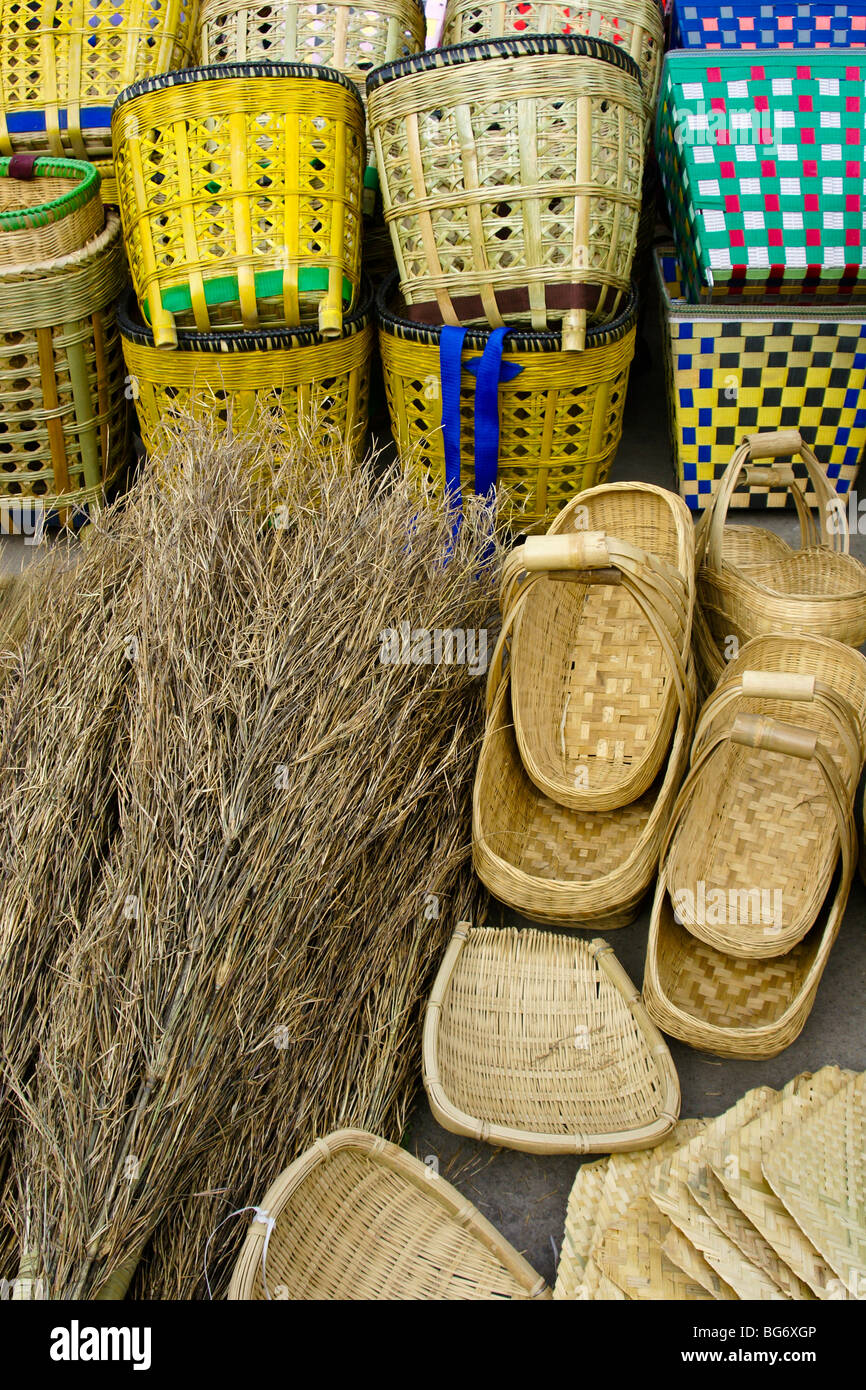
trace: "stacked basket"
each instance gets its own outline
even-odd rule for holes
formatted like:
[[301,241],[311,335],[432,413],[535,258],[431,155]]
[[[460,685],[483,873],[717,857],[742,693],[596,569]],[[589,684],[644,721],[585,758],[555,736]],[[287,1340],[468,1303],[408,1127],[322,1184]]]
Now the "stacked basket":
[[47,521],[75,522],[85,507],[100,503],[126,463],[128,446],[128,406],[115,308],[126,278],[119,218],[101,205],[98,171],[84,162],[19,155],[0,159],[0,523],[3,529],[38,533]]
[[662,46],[661,16],[653,4],[599,5],[570,26],[563,10],[544,5],[517,21],[517,7],[498,4],[470,11],[448,7],[444,48],[382,67],[367,78],[369,118],[397,275],[379,291],[380,341],[392,427],[401,456],[425,487],[449,493],[457,506],[463,489],[484,493],[501,484],[506,518],[516,531],[543,527],[575,492],[606,479],[618,444],[637,311],[631,281],[640,213],[647,129]]
[[285,429],[355,457],[363,445],[366,428],[369,360],[373,333],[370,298],[361,282],[361,205],[364,162],[364,110],[352,80],[328,67],[295,63],[239,62],[182,71],[137,83],[119,96],[111,119],[119,194],[135,297],[126,304],[121,326],[144,442],[153,449],[161,426],[209,413],[237,426],[247,424],[256,412],[267,411]]
[[[715,489],[736,442],[757,428],[799,427],[807,444],[818,450],[839,493],[852,487],[866,436],[866,413],[860,409],[858,383],[866,361],[862,349],[866,331],[862,193],[864,162],[863,92],[866,66],[858,49],[842,59],[831,43],[853,47],[866,25],[866,6],[795,6],[719,5],[706,0],[677,6],[673,30],[690,49],[668,54],[662,78],[656,144],[677,249],[658,252],[656,270],[662,305],[674,459],[680,490],[692,508],[701,508]],[[786,492],[770,487],[734,505],[785,506]]]

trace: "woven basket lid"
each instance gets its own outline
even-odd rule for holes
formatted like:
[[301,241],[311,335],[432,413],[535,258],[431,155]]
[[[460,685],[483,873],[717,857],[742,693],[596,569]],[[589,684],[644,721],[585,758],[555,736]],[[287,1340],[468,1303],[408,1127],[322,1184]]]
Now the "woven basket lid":
[[112,111],[116,112],[125,104],[139,97],[171,87],[225,80],[243,80],[272,78],[317,80],[342,86],[356,98],[363,109],[363,102],[357,86],[347,75],[333,68],[309,64],[255,61],[244,63],[234,63],[183,69],[142,79],[123,90],[115,100]]
[[367,76],[366,87],[368,96],[379,87],[409,75],[440,70],[468,63],[503,60],[511,64],[522,58],[552,55],[594,58],[611,64],[634,78],[642,89],[640,69],[632,57],[607,41],[582,35],[543,34],[463,43],[438,49],[431,49],[381,66]]

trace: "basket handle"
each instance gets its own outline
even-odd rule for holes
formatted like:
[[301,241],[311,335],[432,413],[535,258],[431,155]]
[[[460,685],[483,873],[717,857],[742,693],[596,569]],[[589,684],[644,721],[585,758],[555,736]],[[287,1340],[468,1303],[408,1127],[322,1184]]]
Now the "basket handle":
[[[849,546],[848,526],[844,508],[838,508],[838,498],[817,459],[796,428],[748,435],[735,452],[720,482],[717,493],[710,501],[698,529],[698,564],[705,564],[717,573],[721,571],[724,532],[728,512],[734,492],[742,480],[754,487],[784,486],[790,490],[794,499],[801,531],[801,546],[807,549],[819,544],[838,552],[847,553]],[[817,498],[820,526],[816,526],[792,466],[750,467],[752,460],[774,458],[798,454],[805,466]]]

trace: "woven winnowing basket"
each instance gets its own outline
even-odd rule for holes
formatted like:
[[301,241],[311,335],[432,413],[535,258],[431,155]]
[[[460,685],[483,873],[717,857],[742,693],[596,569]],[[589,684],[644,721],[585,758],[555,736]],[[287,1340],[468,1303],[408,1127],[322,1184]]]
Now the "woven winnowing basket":
[[0,154],[34,151],[103,162],[111,157],[111,105],[122,90],[138,80],[185,67],[191,60],[199,0],[88,0],[86,5],[77,0],[0,0]]
[[428,1003],[424,1031],[424,1082],[434,1116],[445,1130],[532,1153],[587,1153],[652,1147],[671,1130],[679,1113],[679,1085],[667,1046],[647,1017],[636,990],[604,941],[584,942],[536,930],[472,928],[463,923],[452,940]]
[[[689,305],[684,297],[679,266],[671,246],[656,251],[655,276],[662,316],[662,333],[672,452],[679,490],[692,509],[702,509],[718,486],[734,449],[745,434],[760,430],[797,427],[806,442],[825,464],[827,478],[840,494],[848,494],[856,481],[866,436],[866,313],[854,306],[782,308],[773,302]],[[783,507],[792,503],[789,490],[781,487],[739,489],[730,504],[739,508]],[[810,506],[816,504],[804,463],[793,464]]]
[[340,336],[343,313],[353,307],[360,283],[362,178],[364,155],[364,113],[358,92],[349,79],[330,69],[299,65],[259,63],[194,69],[141,83],[125,91],[115,106],[112,122],[119,195],[134,288],[159,347],[175,346],[178,326],[205,332],[218,328],[294,327],[312,321],[327,336]]
[[763,1171],[765,1179],[815,1247],[832,1267],[846,1292],[861,1300],[866,1294],[866,1072],[852,1078],[822,1104],[804,1108],[798,1121],[784,1138],[764,1154]]
[[368,109],[387,220],[394,240],[402,290],[411,318],[428,323],[529,324],[540,331],[562,325],[564,349],[583,349],[587,322],[610,322],[628,293],[636,237],[644,163],[643,100],[638,69],[628,55],[596,39],[552,35],[469,44],[429,52],[379,70],[367,79]]
[[43,266],[0,272],[0,511],[14,521],[17,508],[35,503],[48,512],[57,506],[64,516],[75,509],[98,501],[128,461],[128,403],[115,305],[127,279],[120,223],[116,214],[109,214],[105,230],[82,250]]
[[370,295],[345,321],[341,339],[324,339],[315,329],[273,330],[267,333],[180,333],[177,349],[169,354],[155,347],[152,332],[141,322],[130,295],[119,314],[124,354],[142,436],[147,451],[157,448],[161,430],[200,417],[244,431],[265,416],[276,425],[278,434],[302,434],[326,451],[346,449],[357,462],[363,453],[368,421],[370,358],[375,340]]
[[[858,647],[866,638],[866,566],[848,553],[849,535],[845,503],[836,496],[820,465],[796,429],[748,436],[738,448],[700,520],[696,534],[699,599],[716,641],[722,644],[732,631],[749,634],[784,632],[821,634]],[[742,481],[751,487],[787,487],[795,500],[801,531],[801,550],[782,549],[777,537],[770,543],[761,528],[737,528],[735,543],[726,549],[726,520],[731,498]],[[763,466],[760,460],[786,458],[798,453],[805,464],[818,505],[817,520],[812,517],[790,464]],[[771,543],[776,553],[767,555]]]
[[473,796],[473,862],[479,878],[497,899],[541,924],[609,930],[632,923],[656,873],[661,843],[687,761],[692,724],[680,715],[664,772],[643,796],[622,809],[608,812],[575,812],[544,797],[527,776],[516,745],[507,679],[496,694],[480,755]]
[[104,215],[99,193],[99,175],[91,165],[76,161],[20,156],[16,159],[0,158],[0,266],[30,266],[54,260],[79,250],[104,228]]
[[[498,478],[500,514],[513,530],[531,531],[551,522],[559,510],[577,493],[606,481],[619,445],[629,372],[635,348],[637,300],[633,292],[616,322],[589,331],[585,351],[579,357],[563,352],[558,333],[513,332],[506,338],[498,396],[500,429]],[[392,431],[400,456],[422,488],[443,494],[446,483],[446,459],[442,425],[442,396],[439,349],[441,330],[411,322],[396,295],[396,277],[390,278],[378,292],[379,338]],[[490,332],[476,329],[464,340],[460,394],[461,478],[464,493],[474,489],[475,408],[478,365]]]
[[228,1297],[234,1300],[292,1299],[347,1300],[467,1300],[551,1298],[545,1282],[464,1196],[411,1154],[378,1137],[358,1130],[341,1130],[319,1140],[276,1179],[261,1203],[234,1271]]
[[515,37],[527,34],[583,34],[604,40],[629,53],[640,69],[648,120],[654,116],[664,53],[663,11],[657,0],[595,0],[589,4],[574,5],[560,0],[529,3],[524,0],[450,0],[446,6],[442,43],[448,45]]

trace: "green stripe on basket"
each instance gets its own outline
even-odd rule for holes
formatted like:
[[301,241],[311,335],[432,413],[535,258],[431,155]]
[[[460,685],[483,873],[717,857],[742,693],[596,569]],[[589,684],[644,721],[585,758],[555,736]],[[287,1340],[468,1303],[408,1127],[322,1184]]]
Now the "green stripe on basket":
[[[209,306],[238,302],[240,297],[237,275],[228,275],[207,280],[204,285],[205,302]],[[330,275],[327,269],[308,267],[299,270],[297,278],[298,290],[301,294],[327,291]],[[254,278],[256,298],[281,297],[283,292],[283,271],[259,271]],[[166,290],[162,295],[163,309],[174,314],[192,310],[191,292],[188,285],[180,285]],[[343,299],[347,303],[351,302],[353,287],[348,278],[344,276],[342,284]],[[146,298],[141,305],[146,318],[150,321],[149,302]]]

